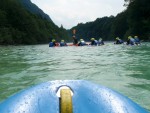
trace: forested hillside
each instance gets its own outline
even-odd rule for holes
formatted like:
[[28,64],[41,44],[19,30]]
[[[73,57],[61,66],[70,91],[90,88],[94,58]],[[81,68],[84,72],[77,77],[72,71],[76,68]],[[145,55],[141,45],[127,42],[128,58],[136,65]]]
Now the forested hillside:
[[66,39],[68,39],[68,36],[66,31],[64,28],[60,28],[53,23],[53,22],[46,19],[37,14],[35,14],[26,9],[22,4],[20,0],[1,0],[0,7],[0,44],[3,45],[7,45],[12,44],[16,45],[21,44],[36,44],[47,43],[53,38],[57,39],[55,40],[60,40],[61,38]]
[[111,27],[113,22],[115,18],[112,16],[110,17],[105,17],[96,19],[94,22],[88,22],[85,24],[83,24],[81,23],[74,27],[69,31],[69,34],[71,34],[73,29],[76,29],[76,36],[79,38],[81,38],[87,41],[91,40],[89,39],[93,37],[98,38],[103,37],[104,39],[108,39],[108,41],[111,34]]
[[[7,45],[11,44],[15,45],[22,44],[36,44],[47,43],[53,38],[55,38],[58,42],[62,39],[69,40],[68,32],[62,27],[64,26],[59,27],[55,25],[48,15],[44,14],[42,10],[38,8],[35,4],[32,4],[30,0],[1,0],[0,7],[0,45]],[[129,35],[134,36],[134,35],[138,35],[142,40],[150,40],[150,0],[125,0],[125,4],[126,10],[120,13],[115,17],[114,16],[98,18],[94,22],[80,23],[76,26],[69,30],[70,37],[72,34],[72,29],[76,29],[76,34],[78,38],[82,38],[86,40],[90,40],[91,37],[97,38],[101,37],[105,40],[113,40],[118,36],[123,39],[126,40]]]
[[123,39],[126,40],[129,35],[133,36],[137,35],[143,40],[150,40],[150,0],[125,0],[125,7],[127,7],[128,8],[124,11],[120,13],[115,17],[112,16],[108,17],[99,18],[94,21],[95,22],[90,22],[83,24],[81,23],[71,29],[69,32],[71,34],[72,29],[76,29],[77,30],[77,34],[76,34],[78,38],[83,38],[87,40],[88,40],[92,37],[98,38],[101,37],[105,40],[113,40],[118,36]]
[[50,21],[52,21],[49,16],[42,11],[39,7],[34,4],[29,0],[20,0],[20,1],[25,8],[34,14],[35,14],[41,17]]

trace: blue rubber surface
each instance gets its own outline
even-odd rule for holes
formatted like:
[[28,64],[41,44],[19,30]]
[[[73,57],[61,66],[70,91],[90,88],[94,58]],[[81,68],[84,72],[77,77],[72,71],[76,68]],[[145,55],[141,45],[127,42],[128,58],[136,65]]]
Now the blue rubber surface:
[[128,98],[122,95],[117,92],[107,88],[103,86],[97,85],[87,81],[79,80],[73,80],[69,81],[67,80],[65,81],[52,81],[40,84],[23,91],[20,92],[13,96],[12,96],[2,103],[0,105],[0,113],[59,113],[59,99],[56,95],[56,93],[59,87],[63,85],[69,86],[72,90],[74,94],[72,98],[73,98],[73,113],[150,113],[138,105]]

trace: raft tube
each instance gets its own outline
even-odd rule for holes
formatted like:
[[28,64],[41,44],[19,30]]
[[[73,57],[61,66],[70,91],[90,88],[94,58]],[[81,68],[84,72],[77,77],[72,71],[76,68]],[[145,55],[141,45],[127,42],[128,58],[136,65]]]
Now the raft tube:
[[[74,80],[68,81],[70,80],[66,80],[64,81],[51,81],[37,85],[26,90],[24,90],[10,97],[6,100],[0,104],[0,113],[60,113],[60,99],[57,95],[59,87],[66,86],[70,88],[72,92],[72,113],[150,113],[125,96],[113,90],[106,87],[82,80]],[[68,112],[63,112],[66,113],[70,113]]]

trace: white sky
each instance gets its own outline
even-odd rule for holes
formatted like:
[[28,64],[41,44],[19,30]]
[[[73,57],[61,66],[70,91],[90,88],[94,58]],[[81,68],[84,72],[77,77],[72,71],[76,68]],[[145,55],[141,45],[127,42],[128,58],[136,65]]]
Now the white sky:
[[124,6],[123,8],[124,0],[30,0],[35,4],[47,14],[48,14],[54,23],[60,27],[61,25],[62,24],[64,28],[69,29],[74,26],[75,26],[79,23],[83,23],[96,20],[96,18],[100,18],[106,16],[114,15],[115,16],[119,13],[123,11],[125,8]]

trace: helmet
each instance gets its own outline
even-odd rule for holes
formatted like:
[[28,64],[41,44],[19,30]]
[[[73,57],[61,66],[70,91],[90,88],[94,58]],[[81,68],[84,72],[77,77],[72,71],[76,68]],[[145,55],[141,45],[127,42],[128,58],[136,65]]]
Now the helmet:
[[95,38],[91,38],[92,41],[96,39]]
[[119,37],[117,37],[116,40],[119,40]]
[[134,36],[134,38],[138,38],[138,36]]
[[64,42],[64,40],[61,40],[61,42]]
[[80,39],[80,41],[85,41],[82,39]]
[[52,39],[52,42],[55,42],[55,39]]
[[132,37],[133,36],[129,36],[128,39],[131,39]]

